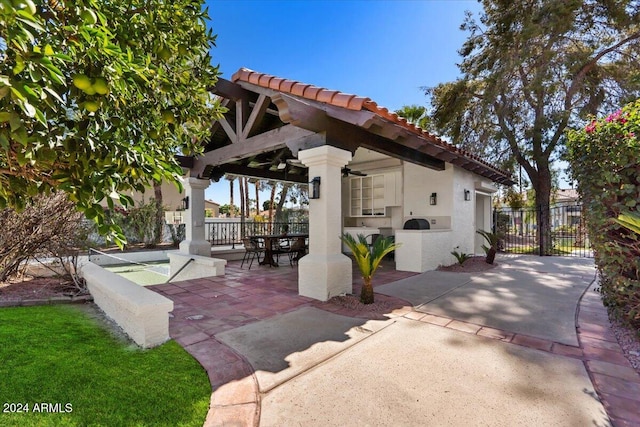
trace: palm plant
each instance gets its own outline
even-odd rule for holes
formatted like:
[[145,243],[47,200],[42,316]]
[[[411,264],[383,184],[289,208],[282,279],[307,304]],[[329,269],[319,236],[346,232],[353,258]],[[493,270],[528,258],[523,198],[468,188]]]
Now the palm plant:
[[640,235],[640,214],[634,213],[630,213],[624,214],[619,215],[617,219],[614,219],[615,222],[621,225],[629,230],[634,232]]
[[488,245],[481,245],[486,254],[486,258],[485,261],[489,264],[493,264],[496,255],[499,237],[497,233],[488,232],[484,230],[477,230],[477,233],[483,236]]
[[374,303],[374,295],[372,283],[373,276],[384,256],[398,248],[399,244],[394,243],[392,237],[380,237],[370,246],[363,234],[357,234],[357,241],[351,234],[343,234],[340,238],[351,251],[360,270],[363,280],[363,285],[361,290],[360,301],[364,304],[369,304]]

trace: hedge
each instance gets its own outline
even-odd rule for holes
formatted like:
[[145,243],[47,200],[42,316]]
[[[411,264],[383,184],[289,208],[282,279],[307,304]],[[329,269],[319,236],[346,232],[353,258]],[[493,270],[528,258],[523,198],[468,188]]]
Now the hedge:
[[640,235],[620,225],[615,219],[622,214],[638,214],[640,201],[640,99],[603,118],[594,119],[584,129],[568,131],[567,155],[572,177],[578,182],[578,189],[585,207],[583,211],[594,250],[595,260],[600,273],[604,303],[611,309],[612,313],[632,326],[640,328]]

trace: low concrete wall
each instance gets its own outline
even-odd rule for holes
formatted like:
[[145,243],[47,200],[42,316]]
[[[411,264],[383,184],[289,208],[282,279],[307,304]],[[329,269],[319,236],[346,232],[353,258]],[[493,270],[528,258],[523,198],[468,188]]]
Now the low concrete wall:
[[137,252],[114,252],[107,255],[102,255],[96,252],[91,252],[90,261],[98,265],[102,266],[117,265],[127,261],[132,262],[137,262],[141,263],[157,261],[164,261],[168,260],[168,253],[178,252],[178,249],[173,249],[171,250],[139,251]]
[[82,265],[80,272],[86,281],[87,287],[94,299],[95,303],[131,337],[137,344],[144,348],[150,348],[161,344],[169,340],[169,313],[174,309],[172,301],[154,292],[132,282],[91,262]]
[[435,269],[440,265],[448,265],[454,263],[455,259],[450,253],[454,246],[452,242],[452,230],[396,230],[395,237],[395,242],[401,245],[395,252],[396,269],[402,271],[418,272],[419,273]]
[[242,245],[238,245],[234,250],[229,247],[218,247],[214,246],[211,250],[211,256],[214,258],[223,259],[228,261],[235,260],[242,260],[246,252]]
[[[170,282],[202,278],[204,277],[221,276],[225,274],[225,268],[227,261],[222,259],[207,257],[192,254],[188,254],[177,252],[169,253],[170,265]],[[182,269],[177,275],[175,274]]]

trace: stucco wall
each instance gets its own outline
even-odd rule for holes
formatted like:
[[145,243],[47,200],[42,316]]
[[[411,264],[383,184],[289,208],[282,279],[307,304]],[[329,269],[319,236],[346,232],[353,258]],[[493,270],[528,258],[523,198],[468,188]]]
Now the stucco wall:
[[396,230],[395,241],[401,245],[395,252],[396,269],[401,271],[422,272],[436,269],[440,265],[449,265],[456,261],[447,248],[451,247],[453,232],[449,230]]
[[[463,252],[469,254],[473,254],[475,250],[476,220],[475,209],[475,182],[477,175],[455,166],[451,166],[454,172],[452,195],[452,228],[453,232],[452,241],[452,250],[457,246],[459,246],[458,252]],[[469,190],[471,199],[468,201],[464,201],[464,190]]]
[[[446,163],[446,169],[443,171],[438,171],[419,166],[411,163],[405,162],[403,176],[404,201],[403,212],[404,217],[450,216],[453,205],[453,196],[451,190],[453,184],[454,170],[452,165]],[[437,193],[437,205],[430,205],[429,197],[433,192]]]
[[173,302],[165,297],[132,282],[91,262],[83,264],[80,271],[95,302],[106,315],[113,320],[139,345],[144,348],[154,347],[163,343],[169,339],[169,312],[173,310]]

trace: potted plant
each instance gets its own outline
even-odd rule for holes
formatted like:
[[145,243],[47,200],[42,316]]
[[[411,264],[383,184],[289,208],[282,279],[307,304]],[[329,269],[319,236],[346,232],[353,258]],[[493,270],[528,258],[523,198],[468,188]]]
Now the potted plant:
[[374,303],[374,295],[372,283],[373,276],[384,256],[393,251],[400,245],[393,242],[393,237],[379,237],[371,247],[363,234],[358,234],[357,240],[349,234],[343,234],[340,238],[351,251],[360,270],[363,280],[363,284],[360,297],[360,302],[364,304],[369,304]]
[[485,251],[486,257],[485,261],[489,264],[493,264],[496,256],[499,238],[497,233],[488,232],[484,230],[477,230],[477,233],[483,236],[488,245],[482,245],[483,250]]

